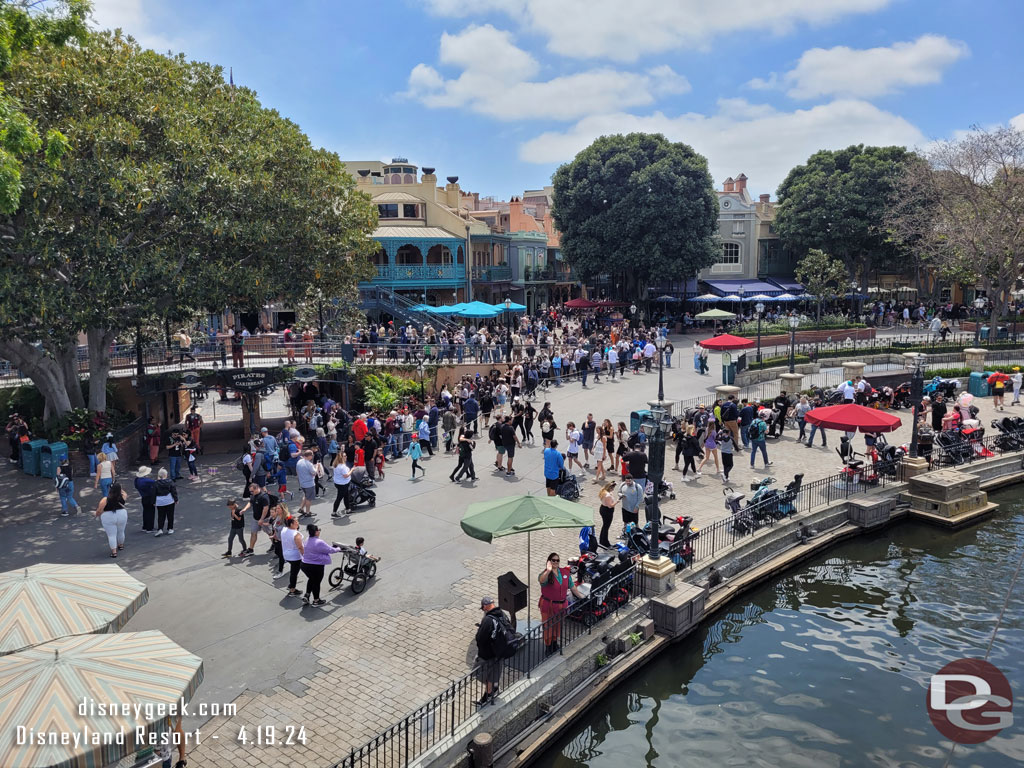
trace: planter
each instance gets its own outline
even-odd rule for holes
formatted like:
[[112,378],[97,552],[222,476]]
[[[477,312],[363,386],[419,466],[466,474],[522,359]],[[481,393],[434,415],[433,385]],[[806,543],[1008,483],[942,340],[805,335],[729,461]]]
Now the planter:
[[[138,421],[132,426],[129,432],[116,441],[119,459],[118,464],[118,476],[125,475],[128,466],[136,464],[142,453],[141,437],[145,428],[145,423]],[[88,478],[90,466],[89,459],[80,446],[69,446],[69,462],[72,466],[75,478]]]

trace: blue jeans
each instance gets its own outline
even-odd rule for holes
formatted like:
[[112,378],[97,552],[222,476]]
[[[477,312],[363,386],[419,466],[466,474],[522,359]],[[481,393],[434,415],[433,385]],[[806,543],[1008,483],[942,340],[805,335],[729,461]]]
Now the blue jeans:
[[588,368],[585,365],[580,371],[582,386],[586,387],[587,381]]
[[672,353],[666,353],[663,353],[664,359],[664,367],[671,368],[671,361]]
[[827,445],[827,441],[825,429],[818,426],[820,425],[812,423],[809,435],[807,441],[807,445],[813,445],[814,437],[816,432],[821,429],[822,441],[822,445],[825,446]]
[[62,511],[67,512],[77,511],[79,506],[74,498],[74,492],[75,490],[73,481],[69,481],[65,488],[59,489],[59,494]]
[[112,478],[101,478],[99,481],[99,486],[103,497],[106,497],[113,482]]
[[701,371],[700,358],[700,354],[695,354],[693,358],[694,364],[694,369],[699,372]]
[[173,456],[169,458],[169,478],[173,480],[180,478],[180,467],[181,457]]
[[463,361],[464,348],[463,345],[456,345],[456,358],[458,363],[461,364]]
[[96,454],[90,453],[88,456],[90,468],[89,473],[91,477],[96,474],[98,462]]
[[561,386],[561,367],[553,368],[556,386]]
[[766,441],[763,439],[750,442],[752,446],[751,451],[750,467],[753,468],[755,464],[755,459],[759,448],[761,452],[766,467],[768,463],[768,457],[766,447]]
[[739,429],[744,449],[749,448],[750,444],[750,440],[747,432],[749,425],[740,424]]

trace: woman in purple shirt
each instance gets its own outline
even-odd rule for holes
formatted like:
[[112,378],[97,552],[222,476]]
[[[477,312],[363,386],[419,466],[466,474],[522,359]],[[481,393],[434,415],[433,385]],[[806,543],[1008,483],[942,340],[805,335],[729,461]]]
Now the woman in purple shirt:
[[[307,578],[306,591],[302,601],[304,605],[311,604],[315,606],[323,605],[326,601],[320,598],[320,586],[323,579],[325,566],[331,563],[331,554],[339,552],[338,548],[330,546],[320,538],[320,528],[314,524],[307,524],[308,539],[303,546],[301,569]],[[313,599],[310,601],[311,594]]]
[[713,458],[717,473],[721,475],[722,471],[719,461],[719,450],[716,435],[717,421],[713,415],[709,420],[706,435],[704,442],[704,457],[697,469],[698,473],[708,461],[709,458]]

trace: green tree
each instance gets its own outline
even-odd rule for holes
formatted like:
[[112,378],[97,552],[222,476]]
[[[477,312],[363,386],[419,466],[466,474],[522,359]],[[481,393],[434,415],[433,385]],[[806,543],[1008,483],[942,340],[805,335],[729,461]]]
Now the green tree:
[[602,273],[621,274],[629,297],[644,299],[651,280],[688,278],[715,262],[721,250],[718,241],[718,205],[706,159],[685,144],[670,142],[661,134],[636,134],[603,136],[555,171],[552,215],[561,235],[562,250],[567,260],[587,279]]
[[858,145],[839,150],[822,150],[811,156],[806,163],[792,169],[778,189],[778,205],[775,224],[783,244],[797,254],[816,248],[838,257],[845,265],[850,275],[859,279],[863,291],[867,289],[870,272],[878,270],[904,272],[907,264],[907,250],[889,237],[884,222],[885,214],[897,197],[905,170],[916,156],[902,147],[876,147]]
[[30,375],[47,400],[47,416],[58,416],[75,403],[70,393],[77,335],[87,331],[90,366],[89,408],[105,411],[110,342],[141,325],[189,317],[199,310],[258,306],[273,299],[299,303],[316,290],[342,293],[366,274],[376,211],[332,153],[312,148],[297,126],[261,105],[251,91],[227,87],[220,67],[157,54],[117,35],[102,32],[74,48],[43,47],[11,68],[10,88],[32,120],[44,129],[56,124],[65,126],[71,149],[60,168],[50,166],[41,152],[25,159],[22,206],[2,224],[9,236],[0,248],[0,321],[11,331],[0,342],[0,352]]
[[810,249],[807,254],[798,264],[796,270],[796,279],[803,284],[811,295],[815,296],[817,301],[816,320],[820,323],[822,303],[843,294],[848,272],[842,262],[819,249]]

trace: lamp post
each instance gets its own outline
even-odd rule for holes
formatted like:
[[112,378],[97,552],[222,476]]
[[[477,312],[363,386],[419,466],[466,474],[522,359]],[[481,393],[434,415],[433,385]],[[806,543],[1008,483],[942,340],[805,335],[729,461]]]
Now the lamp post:
[[637,311],[637,307],[634,303],[629,306],[630,312],[630,316],[631,322],[636,315]]
[[421,403],[425,403],[424,380],[425,371],[425,367],[422,360],[418,362],[416,369],[419,378],[421,394]]
[[912,432],[909,454],[911,458],[918,458],[918,424],[923,394],[924,376],[919,357],[918,356],[915,366],[911,381],[911,389],[910,394],[914,404]]
[[759,302],[754,306],[757,314],[757,346],[756,361],[760,364],[762,360],[761,349],[761,328],[762,318],[765,306],[762,302]]
[[986,304],[986,300],[979,296],[974,299],[973,304],[976,310],[975,325],[975,337],[974,344],[976,348],[979,344],[980,334],[980,325],[981,327],[980,314]]
[[512,300],[507,296],[504,302],[506,313],[506,327],[507,331],[506,346],[506,359],[510,364],[512,360],[512,348],[513,350],[512,337],[511,310]]
[[789,373],[795,373],[795,334],[800,322],[799,316],[795,314],[791,314],[789,317],[790,337],[791,335],[790,345],[789,368]]

